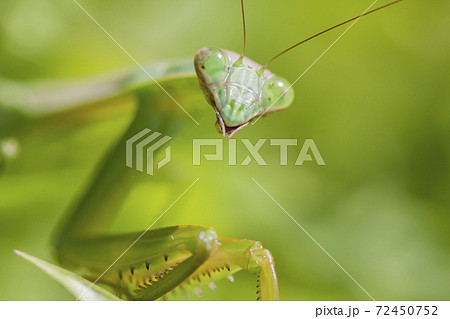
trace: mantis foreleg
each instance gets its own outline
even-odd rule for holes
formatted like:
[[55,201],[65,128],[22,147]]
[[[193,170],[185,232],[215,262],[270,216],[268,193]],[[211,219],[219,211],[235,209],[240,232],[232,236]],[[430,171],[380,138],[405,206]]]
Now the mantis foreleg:
[[[272,256],[258,242],[243,240],[218,240],[214,230],[208,228],[193,226],[178,226],[147,231],[128,251],[128,247],[143,233],[135,233],[120,235],[107,235],[108,228],[134,184],[148,176],[126,167],[125,141],[147,127],[173,137],[189,119],[173,105],[168,97],[160,93],[159,88],[154,85],[144,85],[130,91],[137,104],[135,116],[125,133],[105,157],[91,185],[74,206],[55,238],[56,256],[61,264],[76,269],[86,277],[112,287],[117,293],[130,299],[154,300],[164,295],[180,285],[184,285],[202,277],[207,280],[212,272],[224,269],[230,274],[240,270],[245,270],[255,273],[259,279],[258,299],[269,300],[278,298],[278,291]],[[190,78],[177,78],[164,81],[164,85],[184,105],[203,105],[200,93],[186,97],[176,95],[178,87],[187,88],[198,91],[196,81]],[[123,251],[127,252],[117,260]]]

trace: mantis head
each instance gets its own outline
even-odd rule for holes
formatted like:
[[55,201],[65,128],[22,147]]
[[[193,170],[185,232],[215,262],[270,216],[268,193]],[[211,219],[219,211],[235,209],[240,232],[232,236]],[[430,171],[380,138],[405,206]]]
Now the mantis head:
[[294,97],[293,89],[287,80],[274,74],[259,64],[234,52],[214,47],[204,47],[198,51],[195,57],[194,64],[201,88],[208,102],[215,109],[219,125],[223,134],[229,137],[239,129],[245,126],[255,118],[281,110],[292,104]]

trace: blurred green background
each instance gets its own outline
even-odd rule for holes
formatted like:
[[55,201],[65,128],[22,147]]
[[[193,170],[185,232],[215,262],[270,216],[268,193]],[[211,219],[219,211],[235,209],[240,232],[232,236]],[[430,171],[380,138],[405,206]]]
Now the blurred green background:
[[[450,3],[446,0],[425,1],[409,0],[358,22],[295,86],[296,100],[289,109],[263,119],[239,133],[237,138],[248,138],[254,143],[260,138],[313,138],[326,163],[326,167],[310,163],[294,166],[300,147],[290,149],[288,166],[279,166],[279,148],[266,143],[261,152],[269,166],[229,167],[226,162],[205,162],[199,167],[192,166],[192,138],[220,137],[213,126],[215,118],[212,108],[205,103],[197,126],[187,122],[187,129],[172,142],[173,161],[153,177],[133,190],[114,225],[114,231],[144,230],[155,220],[196,177],[201,179],[154,227],[193,224],[215,227],[220,237],[259,239],[275,258],[282,300],[368,300],[368,296],[250,179],[255,178],[377,300],[448,300],[450,296],[450,42]],[[52,79],[59,81],[93,76],[136,66],[71,0],[2,0],[0,15],[0,140],[3,144],[3,158],[0,170],[0,300],[73,300],[72,296],[42,272],[13,254],[12,249],[19,249],[48,260],[52,258],[49,246],[52,231],[71,203],[84,190],[103,154],[123,132],[133,113],[132,105],[118,101],[118,107],[106,109],[94,116],[31,118],[21,115],[21,85]],[[208,44],[239,52],[241,48],[240,1],[207,0],[132,0],[81,0],[81,4],[141,63],[169,59],[192,58],[198,49]],[[247,0],[246,5],[248,35],[247,56],[262,63],[291,44],[364,11],[373,1],[349,0],[291,1]],[[294,81],[344,30],[338,30],[323,36],[285,55],[271,65],[272,71]],[[255,281],[251,275],[242,273],[235,276],[235,283],[219,282],[217,293],[204,291],[207,299],[255,299]],[[247,155],[238,139],[238,162]],[[14,158],[7,158],[8,148],[20,150]]]

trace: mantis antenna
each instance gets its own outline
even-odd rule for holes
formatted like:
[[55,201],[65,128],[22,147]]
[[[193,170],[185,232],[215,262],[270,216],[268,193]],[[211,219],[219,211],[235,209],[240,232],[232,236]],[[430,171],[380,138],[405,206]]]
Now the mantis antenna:
[[241,8],[242,14],[243,32],[243,48],[241,56],[241,58],[243,58],[245,54],[246,44],[246,26],[245,19],[244,4],[244,0],[241,0]]
[[[267,69],[267,66],[274,60],[284,54],[300,45],[321,35],[334,29],[349,23],[362,17],[368,15],[385,8],[393,5],[402,1],[404,0],[397,0],[367,12],[363,14],[343,22],[325,30],[310,37],[306,39],[295,44],[279,53],[270,59],[263,67],[263,69]],[[244,40],[245,38],[245,31],[244,32]],[[245,26],[244,25],[244,30],[245,30]],[[244,42],[245,44],[245,39]]]

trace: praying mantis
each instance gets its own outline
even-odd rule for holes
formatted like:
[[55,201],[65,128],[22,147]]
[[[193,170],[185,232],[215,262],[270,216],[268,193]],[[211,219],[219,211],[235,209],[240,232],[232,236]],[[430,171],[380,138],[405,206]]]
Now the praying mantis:
[[[165,297],[178,287],[189,289],[196,286],[198,282],[209,282],[213,288],[214,282],[230,276],[239,271],[248,271],[257,277],[256,300],[279,300],[279,292],[274,260],[270,252],[259,241],[243,239],[220,239],[213,228],[198,226],[176,226],[124,234],[108,235],[108,228],[134,184],[146,177],[125,166],[125,142],[147,127],[171,136],[176,136],[180,130],[181,123],[186,121],[185,115],[177,113],[169,107],[163,107],[157,100],[162,93],[153,94],[161,89],[152,82],[145,81],[134,73],[109,82],[111,90],[99,98],[108,98],[131,94],[136,103],[136,112],[128,128],[112,149],[106,154],[92,183],[72,208],[58,230],[54,239],[55,256],[61,266],[73,270],[92,283],[77,299],[81,299],[95,285],[106,286],[120,298],[126,300],[154,300]],[[179,83],[196,90],[195,75],[208,103],[213,107],[217,118],[217,129],[224,136],[229,138],[256,119],[282,110],[290,106],[294,99],[292,85],[285,79],[272,73],[267,67],[270,62],[297,46],[326,32],[401,1],[395,1],[339,24],[294,45],[272,58],[263,66],[245,57],[245,25],[244,4],[241,0],[244,37],[244,46],[241,54],[218,48],[206,47],[199,50],[194,59],[195,74],[191,62],[178,62],[150,67],[148,72],[170,92],[175,92]],[[186,99],[183,104],[197,105],[197,101]]]

